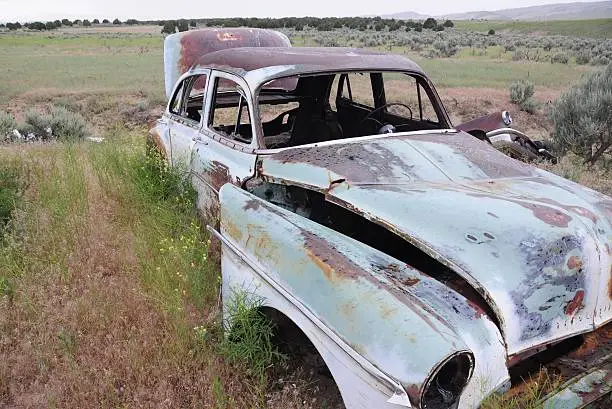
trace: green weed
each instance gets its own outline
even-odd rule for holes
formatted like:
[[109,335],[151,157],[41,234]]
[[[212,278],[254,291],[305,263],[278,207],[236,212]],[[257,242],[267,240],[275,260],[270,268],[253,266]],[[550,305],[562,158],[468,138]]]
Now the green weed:
[[234,290],[231,296],[231,300],[225,305],[226,311],[225,326],[229,331],[228,335],[221,344],[221,352],[232,362],[246,365],[248,373],[258,378],[264,378],[266,370],[278,361],[285,359],[284,355],[280,353],[272,342],[275,328],[274,323],[261,310],[262,300],[253,296],[244,290]]

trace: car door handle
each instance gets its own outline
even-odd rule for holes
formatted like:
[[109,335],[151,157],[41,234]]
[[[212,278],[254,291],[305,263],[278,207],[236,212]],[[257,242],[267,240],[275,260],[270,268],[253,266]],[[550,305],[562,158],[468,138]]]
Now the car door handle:
[[194,137],[193,136],[192,141],[200,143],[203,145],[208,145],[208,142],[201,139],[203,138],[199,137]]

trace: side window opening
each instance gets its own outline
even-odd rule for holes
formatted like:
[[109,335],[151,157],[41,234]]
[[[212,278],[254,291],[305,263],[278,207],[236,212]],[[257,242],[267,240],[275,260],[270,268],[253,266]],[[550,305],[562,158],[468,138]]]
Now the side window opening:
[[169,109],[172,114],[178,115],[186,119],[190,120],[192,124],[199,124],[200,122],[203,110],[203,104],[207,82],[207,75],[201,74],[184,79],[174,95]]
[[175,92],[172,100],[170,104],[169,105],[169,109],[170,113],[177,115],[181,115],[182,101],[183,97],[183,93],[185,82],[188,80],[183,80],[176,91]]
[[215,90],[212,103],[208,126],[223,136],[242,143],[250,144],[252,140],[252,130],[249,107],[245,92],[241,86],[234,81],[218,77],[215,81]]

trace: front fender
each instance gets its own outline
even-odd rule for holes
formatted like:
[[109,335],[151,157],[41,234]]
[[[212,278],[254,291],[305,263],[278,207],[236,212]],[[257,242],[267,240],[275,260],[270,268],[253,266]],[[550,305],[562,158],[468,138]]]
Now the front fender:
[[[278,304],[280,299],[285,299],[330,339],[319,346],[332,342],[346,353],[345,357],[333,355],[347,367],[357,364],[387,383],[390,393],[402,393],[394,386],[401,385],[413,405],[419,406],[424,386],[435,368],[448,357],[460,351],[472,351],[476,361],[473,376],[460,399],[460,407],[475,407],[481,399],[508,379],[503,342],[495,325],[459,294],[426,275],[383,253],[298,215],[273,205],[232,185],[226,184],[220,189],[221,235],[224,242],[222,266],[225,285],[242,285],[254,290],[247,277],[251,275],[258,281],[268,283],[262,288],[273,287],[275,291],[262,291],[269,304]],[[348,406],[355,389],[336,379],[348,408],[364,407],[357,402]],[[241,277],[230,284],[225,280],[230,271],[233,277]],[[286,314],[299,325],[301,321]]]

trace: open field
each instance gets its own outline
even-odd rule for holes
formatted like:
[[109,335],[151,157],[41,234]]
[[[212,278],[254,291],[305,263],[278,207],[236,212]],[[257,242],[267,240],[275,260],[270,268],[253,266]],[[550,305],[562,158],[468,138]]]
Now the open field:
[[600,19],[596,20],[573,20],[541,21],[477,21],[459,20],[455,22],[456,27],[460,30],[484,32],[485,34],[490,28],[496,31],[507,30],[530,34],[544,33],[554,35],[554,34],[572,36],[609,38],[612,31],[612,19]]
[[[28,108],[43,110],[60,105],[85,117],[88,134],[107,138],[104,143],[0,144],[0,185],[11,187],[10,198],[0,201],[0,210],[12,208],[12,218],[6,228],[0,224],[0,407],[88,407],[317,408],[340,407],[325,378],[311,368],[277,362],[263,374],[252,373],[246,363],[229,359],[221,332],[218,296],[219,271],[210,258],[208,235],[194,208],[193,192],[182,184],[180,174],[163,168],[144,155],[144,134],[166,105],[163,80],[163,39],[158,26],[110,27],[64,29],[50,33],[0,33],[0,111],[8,111],[21,122]],[[524,37],[532,41],[550,40],[540,32],[589,37],[595,47],[604,44],[605,30],[610,33],[610,20],[586,22],[525,23],[510,27],[505,23],[457,22],[456,36],[466,31],[509,30],[508,36],[500,35],[494,45],[462,47],[449,58],[429,58],[424,55],[433,48],[433,41],[421,44],[405,38],[393,33],[286,31],[296,46],[320,46],[333,39],[336,45],[364,46],[369,37],[378,39],[370,47],[405,54],[417,61],[432,78],[455,123],[507,108],[513,112],[515,127],[539,138],[547,138],[552,127],[546,115],[546,104],[596,66],[576,63],[573,53],[567,64],[550,63],[550,59],[513,61],[512,53],[501,44]],[[612,175],[608,169],[586,168],[576,157],[566,157],[557,165],[542,163],[542,167],[611,195]],[[509,101],[508,86],[517,79],[528,79],[535,84],[535,99],[541,104],[535,115],[521,111]],[[567,52],[556,46],[542,53]],[[488,407],[498,409],[504,404],[493,402]]]

